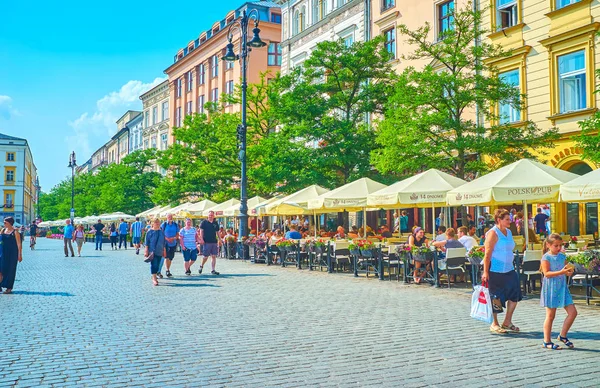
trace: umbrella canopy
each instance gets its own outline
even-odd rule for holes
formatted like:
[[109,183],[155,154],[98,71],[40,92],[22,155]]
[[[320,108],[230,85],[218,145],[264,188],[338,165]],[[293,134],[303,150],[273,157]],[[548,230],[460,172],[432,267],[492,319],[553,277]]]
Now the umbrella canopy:
[[281,196],[276,196],[274,197],[269,199],[262,202],[251,208],[249,206],[249,215],[254,216],[268,215],[265,213],[266,206],[279,200],[283,197]]
[[105,215],[100,216],[100,218],[106,221],[118,221],[122,219],[129,220],[134,220],[135,216],[131,215],[121,212],[114,212],[116,213],[112,213]]
[[600,201],[600,169],[597,169],[572,180],[567,183],[561,185],[560,190],[560,197],[563,202],[577,202]]
[[447,192],[466,183],[465,181],[443,172],[435,169],[431,169],[407,179],[398,182],[374,193],[369,195],[367,199],[367,203],[368,207],[389,208],[401,207],[407,205],[418,207],[446,206],[446,196]]
[[578,175],[527,159],[523,159],[456,188],[447,193],[447,203],[452,206],[467,205],[478,205],[511,204],[516,202],[527,201],[552,202],[557,201],[560,185],[578,177]]
[[170,204],[157,209],[149,211],[145,216],[147,218],[151,218],[158,217],[160,213],[166,210],[171,208]]
[[308,210],[308,202],[318,198],[330,190],[317,185],[312,185],[280,199],[266,206],[264,210],[264,215],[295,215],[312,214],[313,210]]
[[144,217],[149,213],[150,213],[159,209],[164,206],[158,205],[154,207],[143,212],[137,214],[136,216],[139,217]]
[[360,179],[323,194],[316,198],[308,201],[308,209],[314,210],[318,212],[354,211],[363,210],[367,205],[367,196],[386,187],[385,185],[367,178]]
[[159,213],[159,217],[164,218],[169,214],[175,215],[181,210],[193,204],[191,202],[187,202],[174,207],[164,210]]
[[[248,209],[248,213],[250,213],[250,210],[260,203],[265,201],[265,199],[259,196],[255,196],[255,197],[248,199],[247,204]],[[236,216],[240,214],[239,204],[236,204],[224,210],[223,213],[224,216]]]
[[202,214],[204,216],[208,216],[209,211],[214,211],[216,217],[217,216],[224,217],[223,211],[235,205],[239,206],[240,202],[238,199],[233,198],[229,200],[219,204],[215,206],[205,210]]
[[203,212],[208,209],[217,206],[217,203],[214,202],[209,200],[204,200],[199,202],[191,204],[188,208],[187,208],[183,210],[192,216],[202,216]]

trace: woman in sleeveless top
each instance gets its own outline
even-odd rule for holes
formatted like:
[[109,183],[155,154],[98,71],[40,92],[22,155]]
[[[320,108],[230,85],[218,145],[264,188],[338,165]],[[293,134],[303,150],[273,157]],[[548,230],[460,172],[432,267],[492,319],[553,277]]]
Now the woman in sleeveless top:
[[[413,233],[409,236],[408,241],[408,245],[412,248],[413,246],[420,247],[429,247],[429,242],[425,235],[425,233],[423,229],[417,226],[413,229]],[[415,261],[414,264],[415,267],[413,276],[414,276],[415,283],[420,284],[422,277],[426,274],[421,271],[422,263],[418,261]]]
[[1,276],[2,280],[0,284],[0,289],[5,288],[4,294],[8,294],[12,293],[16,275],[17,263],[22,261],[21,248],[21,240],[19,232],[13,227],[14,223],[14,219],[11,217],[4,218],[4,228],[1,235],[2,239],[2,259]]
[[[497,209],[495,213],[496,225],[486,234],[485,245],[485,256],[483,261],[484,269],[482,276],[482,283],[487,283],[492,300],[493,314],[493,322],[490,328],[491,332],[504,335],[508,331],[519,332],[519,328],[512,323],[512,317],[518,302],[522,300],[521,291],[517,273],[514,268],[513,259],[513,251],[515,245],[510,228],[511,223],[509,211],[503,209]],[[502,326],[498,321],[497,314],[502,312],[505,306],[506,314]]]

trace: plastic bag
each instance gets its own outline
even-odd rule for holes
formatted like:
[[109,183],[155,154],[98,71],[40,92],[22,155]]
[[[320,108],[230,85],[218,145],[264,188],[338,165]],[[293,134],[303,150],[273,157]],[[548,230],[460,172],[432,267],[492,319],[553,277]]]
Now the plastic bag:
[[491,300],[488,288],[483,285],[479,285],[475,287],[472,297],[471,308],[471,317],[478,320],[488,323],[493,323],[493,314]]

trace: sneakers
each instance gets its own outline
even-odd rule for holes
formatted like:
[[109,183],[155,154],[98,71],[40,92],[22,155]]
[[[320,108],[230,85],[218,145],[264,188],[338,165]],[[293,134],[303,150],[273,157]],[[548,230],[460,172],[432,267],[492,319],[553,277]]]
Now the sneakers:
[[166,276],[170,278],[171,276],[172,278],[172,275],[170,271],[166,271]]
[[190,269],[189,269],[184,273],[189,276],[190,274],[191,276],[191,272],[192,273]]
[[136,255],[139,255],[139,249],[136,249]]
[[203,268],[203,266],[200,266],[199,269],[198,273],[201,274],[202,274]]
[[213,275],[220,275],[220,273],[214,270],[212,270],[211,273]]
[[157,276],[158,278],[162,279],[163,277],[163,275],[159,272],[158,271]]

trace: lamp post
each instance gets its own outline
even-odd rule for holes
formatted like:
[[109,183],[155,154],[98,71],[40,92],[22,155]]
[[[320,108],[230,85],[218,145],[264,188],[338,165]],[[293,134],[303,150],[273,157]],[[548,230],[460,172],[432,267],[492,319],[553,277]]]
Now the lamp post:
[[[266,46],[266,43],[261,40],[259,35],[260,31],[258,27],[259,23],[259,13],[255,8],[248,12],[244,10],[240,19],[234,22],[229,28],[227,36],[229,42],[226,47],[226,53],[222,58],[224,61],[233,62],[241,59],[241,117],[242,123],[237,127],[238,147],[239,151],[238,158],[241,162],[240,197],[240,206],[238,242],[242,242],[244,237],[248,236],[247,176],[246,150],[247,139],[247,75],[248,55],[252,48],[260,48]],[[233,34],[237,29],[240,34],[240,55],[234,54]],[[253,35],[252,39],[248,42],[248,29],[251,22],[254,22]],[[242,258],[246,260],[246,251],[242,245]]]
[[71,187],[72,185],[71,196],[71,207],[70,214],[71,224],[73,224],[75,215],[74,202],[74,174],[76,166],[76,161],[75,152],[73,151],[70,155],[68,167],[71,168],[72,172]]

